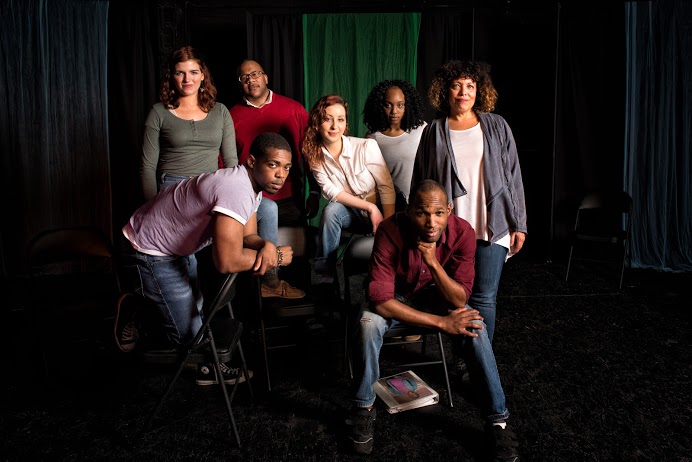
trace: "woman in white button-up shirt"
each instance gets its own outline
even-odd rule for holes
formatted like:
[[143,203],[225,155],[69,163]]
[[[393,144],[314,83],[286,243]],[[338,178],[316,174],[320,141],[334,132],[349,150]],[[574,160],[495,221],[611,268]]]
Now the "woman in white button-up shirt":
[[[376,141],[372,140],[346,136],[347,130],[348,105],[339,95],[326,95],[316,102],[310,113],[307,130],[303,143],[302,151],[316,180],[319,184],[323,195],[329,202],[322,212],[315,264],[315,270],[319,278],[319,283],[332,283],[334,279],[336,256],[340,241],[342,229],[348,228],[361,233],[374,233],[381,221],[394,214],[395,194],[392,179]],[[377,207],[378,200],[381,205],[381,210]]]

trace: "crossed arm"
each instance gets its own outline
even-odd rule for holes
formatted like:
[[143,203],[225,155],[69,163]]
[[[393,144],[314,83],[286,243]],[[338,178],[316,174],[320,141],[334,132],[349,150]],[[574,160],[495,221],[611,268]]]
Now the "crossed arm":
[[[213,257],[215,265],[220,273],[233,273],[251,270],[257,274],[262,275],[268,270],[277,266],[278,262],[278,255],[277,248],[274,244],[259,237],[257,231],[256,214],[253,214],[245,225],[230,216],[217,213],[214,218]],[[293,252],[290,246],[278,246],[283,254],[282,266],[291,264]]]

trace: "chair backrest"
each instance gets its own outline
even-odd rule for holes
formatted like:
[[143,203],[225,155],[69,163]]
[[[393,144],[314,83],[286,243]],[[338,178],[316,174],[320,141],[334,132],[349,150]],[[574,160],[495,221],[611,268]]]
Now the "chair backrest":
[[294,257],[301,257],[306,255],[306,228],[302,226],[280,226],[278,229],[278,238],[277,245],[290,245],[293,251]]
[[213,316],[218,310],[228,305],[235,295],[235,283],[238,273],[232,273],[227,275],[220,289],[214,299],[209,306],[209,317]]
[[370,235],[365,236],[360,236],[353,239],[344,251],[343,264],[345,273],[349,275],[365,272],[367,272],[368,267],[374,244],[374,236]]
[[111,258],[113,254],[113,247],[110,241],[100,229],[90,226],[75,227],[50,229],[39,233],[29,242],[29,253],[28,257],[30,265],[38,265],[70,260],[93,257]]
[[626,192],[622,191],[617,193],[608,194],[600,193],[593,193],[586,195],[579,205],[574,231],[579,234],[610,236],[618,240],[626,239],[629,233],[632,207],[632,197]]
[[105,288],[104,284],[109,284],[111,289],[116,293],[120,291],[120,283],[113,260],[114,252],[111,241],[102,230],[93,226],[77,226],[71,227],[51,229],[40,232],[30,241],[27,252],[29,275],[34,279],[39,277],[55,279],[59,276],[67,278],[73,278],[79,276],[82,280],[76,283],[81,285],[83,289],[94,293]]

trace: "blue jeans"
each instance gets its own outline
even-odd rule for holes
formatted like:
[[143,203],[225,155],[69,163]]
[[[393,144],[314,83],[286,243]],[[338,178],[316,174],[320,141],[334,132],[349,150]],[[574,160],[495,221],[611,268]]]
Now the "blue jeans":
[[152,256],[136,251],[123,236],[120,248],[124,276],[129,283],[126,289],[147,299],[157,309],[162,328],[163,340],[174,345],[183,344],[192,340],[201,327],[203,298],[198,279],[196,256]]
[[257,228],[258,234],[263,240],[268,241],[276,245],[278,240],[278,229],[279,213],[277,203],[263,196],[257,211]]
[[340,244],[342,229],[348,228],[359,233],[368,233],[372,231],[369,217],[363,215],[359,209],[349,207],[337,202],[331,202],[324,207],[322,212],[315,260],[315,270],[317,274],[331,275],[335,274],[336,255]]
[[482,240],[477,240],[477,248],[475,256],[475,277],[471,296],[468,301],[469,305],[478,311],[483,318],[487,328],[487,333],[490,341],[492,342],[494,334],[496,314],[496,301],[502,270],[505,262],[508,249],[499,245]]
[[[454,336],[453,340],[462,342],[462,350],[471,380],[481,394],[481,410],[485,418],[490,422],[504,420],[509,416],[492,347],[486,329],[477,329],[478,337]],[[373,405],[375,400],[374,384],[380,378],[379,355],[385,332],[400,322],[392,319],[386,319],[374,312],[372,308],[365,304],[355,335],[361,349],[355,359],[362,361],[355,367],[360,376],[360,383],[357,382],[354,403],[357,407],[367,407]],[[435,314],[445,315],[448,311],[446,307],[438,303],[430,303],[431,297],[424,296],[408,301],[397,295],[397,299],[417,309],[423,310],[424,303],[427,312],[435,306],[437,311],[444,310]],[[474,321],[480,325],[484,322]]]
[[159,176],[159,192],[167,188],[176,184],[185,179],[191,178],[191,176],[171,175],[173,174],[164,173]]

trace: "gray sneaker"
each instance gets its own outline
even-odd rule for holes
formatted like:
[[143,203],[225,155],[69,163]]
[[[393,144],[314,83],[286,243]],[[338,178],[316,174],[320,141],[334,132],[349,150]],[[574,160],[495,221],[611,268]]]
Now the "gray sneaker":
[[348,418],[345,423],[351,427],[349,436],[352,442],[354,450],[357,454],[371,454],[374,443],[374,422],[376,418],[376,409],[373,407],[372,409],[353,407]]

